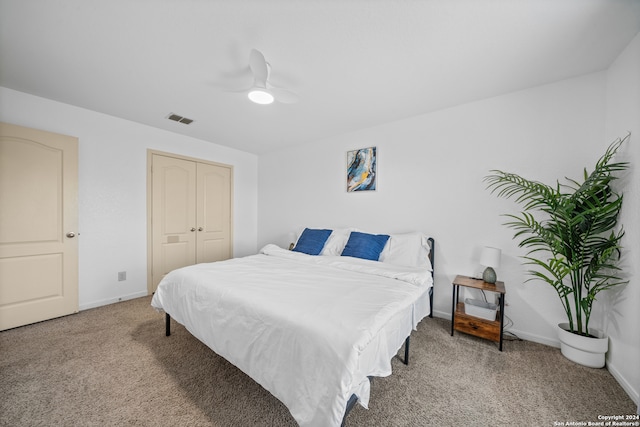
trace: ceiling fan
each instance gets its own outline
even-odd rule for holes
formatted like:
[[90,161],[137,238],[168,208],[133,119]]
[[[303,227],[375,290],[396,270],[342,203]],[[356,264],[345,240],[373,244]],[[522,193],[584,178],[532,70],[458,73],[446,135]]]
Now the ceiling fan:
[[289,104],[298,102],[298,96],[293,92],[286,89],[275,87],[270,83],[269,79],[271,67],[261,52],[253,48],[250,53],[249,64],[251,70],[253,74],[254,82],[252,86],[248,91],[248,96],[251,101],[260,104],[271,104],[274,100],[283,103]]

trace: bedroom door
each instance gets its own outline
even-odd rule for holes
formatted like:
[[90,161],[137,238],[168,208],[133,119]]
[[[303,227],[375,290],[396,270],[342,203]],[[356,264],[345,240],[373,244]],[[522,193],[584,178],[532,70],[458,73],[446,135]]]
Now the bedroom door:
[[154,292],[161,279],[172,270],[197,263],[218,261],[230,258],[232,253],[232,214],[232,167],[186,158],[150,152],[150,219],[151,229],[149,281],[149,291]]
[[0,124],[0,331],[11,328],[78,312],[78,240],[76,236],[78,224],[77,190],[78,164],[78,138],[7,124]]

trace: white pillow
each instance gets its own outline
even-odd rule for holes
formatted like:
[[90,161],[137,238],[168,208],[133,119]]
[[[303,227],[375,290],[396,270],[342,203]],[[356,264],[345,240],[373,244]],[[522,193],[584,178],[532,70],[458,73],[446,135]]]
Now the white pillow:
[[410,233],[391,235],[385,247],[380,255],[379,261],[395,265],[426,268],[432,272],[432,267],[428,257],[430,250],[428,239],[429,236],[422,232],[413,232]]
[[348,228],[344,229],[334,229],[331,234],[327,240],[323,249],[319,255],[340,256],[349,238],[351,231],[358,231],[354,228]]

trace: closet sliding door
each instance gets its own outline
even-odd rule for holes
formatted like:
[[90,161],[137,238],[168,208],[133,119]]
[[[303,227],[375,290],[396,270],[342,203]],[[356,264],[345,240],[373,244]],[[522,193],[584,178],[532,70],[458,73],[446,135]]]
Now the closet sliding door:
[[149,276],[148,285],[150,293],[154,292],[161,279],[172,270],[197,263],[225,260],[232,257],[232,167],[230,166],[154,152],[149,152],[148,204],[149,216]]

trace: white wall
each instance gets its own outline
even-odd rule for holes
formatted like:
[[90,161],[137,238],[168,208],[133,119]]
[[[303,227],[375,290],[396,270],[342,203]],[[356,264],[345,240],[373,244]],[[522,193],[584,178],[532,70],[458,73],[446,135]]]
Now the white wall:
[[[566,176],[581,179],[584,166],[591,168],[612,140],[617,129],[605,133],[605,115],[608,73],[592,74],[444,110],[260,156],[259,163],[259,246],[271,242],[284,246],[291,240],[291,233],[305,226],[345,227],[352,226],[375,232],[427,231],[436,238],[436,254],[435,315],[450,318],[451,300],[451,282],[456,274],[475,274],[481,249],[484,245],[500,247],[503,252],[502,266],[498,270],[499,279],[506,282],[506,315],[514,322],[510,330],[523,338],[558,346],[556,325],[564,320],[564,313],[554,289],[540,282],[524,282],[527,278],[519,257],[525,254],[512,239],[513,232],[502,225],[501,213],[516,213],[519,207],[514,201],[500,199],[486,191],[483,179],[491,169],[500,169],[551,184]],[[345,151],[368,146],[377,146],[379,151],[379,185],[377,192],[349,194],[345,190]],[[637,297],[620,315],[637,319]],[[639,352],[637,343],[628,348],[637,365]],[[603,318],[594,316],[592,326],[603,326]],[[610,360],[616,360],[613,353],[621,343],[615,342]]]
[[[236,150],[80,108],[0,87],[0,121],[79,137],[79,298],[80,310],[147,294],[147,235],[146,176],[147,148],[234,165],[234,256],[240,256],[255,253],[257,234],[257,156]],[[116,274],[120,271],[127,271],[127,281],[118,282]]]
[[640,301],[640,224],[640,141],[640,33],[611,66],[607,73],[606,134],[610,139],[617,135],[624,135],[628,130],[632,133],[630,141],[620,152],[620,159],[631,162],[631,168],[626,177],[617,184],[624,192],[624,206],[621,215],[621,222],[626,230],[626,234],[622,243],[624,248],[623,267],[629,278],[629,284],[625,287],[609,294],[607,299],[603,301],[609,307],[613,307],[606,319],[607,332],[610,337],[610,350],[607,356],[607,367],[635,399],[639,406],[638,413],[640,413],[640,313],[639,307]]

